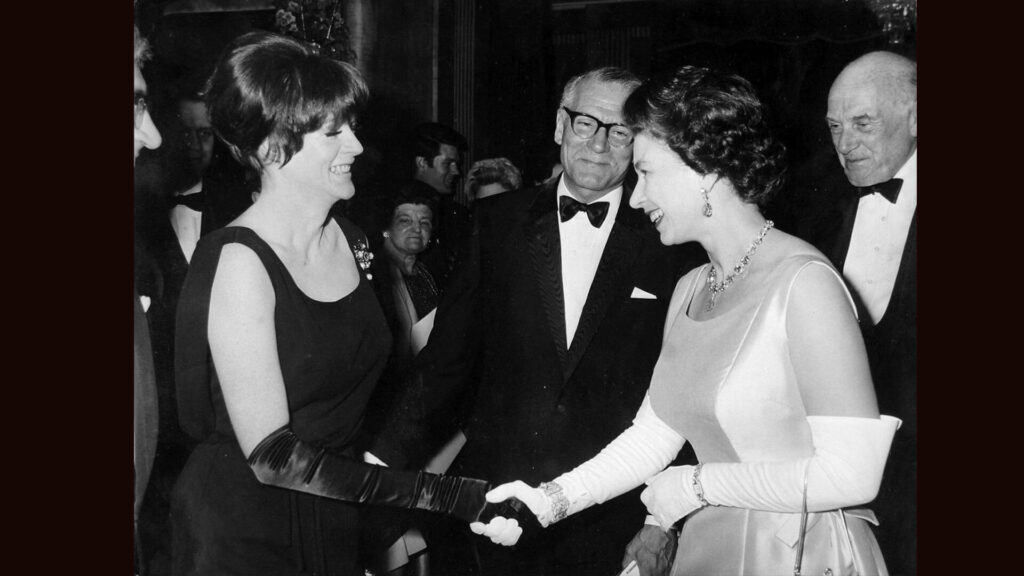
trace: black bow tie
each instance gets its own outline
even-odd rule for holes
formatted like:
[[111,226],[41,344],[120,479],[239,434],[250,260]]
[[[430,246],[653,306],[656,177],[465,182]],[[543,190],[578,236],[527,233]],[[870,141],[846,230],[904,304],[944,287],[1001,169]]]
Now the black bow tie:
[[903,180],[898,178],[893,179],[870,186],[857,188],[860,197],[866,196],[874,193],[878,193],[884,197],[891,203],[895,204],[901,188]]
[[172,202],[174,206],[183,205],[195,211],[202,212],[205,206],[205,194],[201,192],[185,195],[177,195],[173,197]]
[[582,203],[568,196],[560,196],[559,201],[559,208],[560,218],[562,222],[569,220],[579,212],[585,211],[592,225],[596,228],[600,228],[607,215],[610,204],[609,202],[596,202],[589,204]]

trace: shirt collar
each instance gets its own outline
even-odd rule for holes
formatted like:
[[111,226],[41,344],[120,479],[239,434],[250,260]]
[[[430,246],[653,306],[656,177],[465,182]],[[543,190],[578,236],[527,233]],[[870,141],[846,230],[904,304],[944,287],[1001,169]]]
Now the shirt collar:
[[905,206],[909,209],[916,208],[917,192],[917,150],[915,149],[911,156],[897,172],[893,178],[899,178],[903,180],[900,190],[900,194],[897,200],[897,205],[901,206]]
[[[621,184],[593,202],[608,201],[609,205],[608,215],[602,224],[601,229],[611,225],[617,215],[621,202],[623,190],[623,186]],[[562,196],[568,196],[580,202],[589,203],[571,193],[565,182],[565,177],[563,173],[559,179],[555,201],[556,211],[558,204],[558,198]]]
[[905,186],[908,181],[913,181],[916,187],[917,169],[917,150],[915,149],[911,156],[897,172],[893,178],[901,178]]

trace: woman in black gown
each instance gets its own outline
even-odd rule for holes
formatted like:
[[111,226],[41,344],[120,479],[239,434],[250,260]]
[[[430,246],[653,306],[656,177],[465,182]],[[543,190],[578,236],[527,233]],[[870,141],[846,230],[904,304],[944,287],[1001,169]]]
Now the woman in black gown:
[[262,190],[256,202],[228,226],[201,239],[195,252],[177,311],[176,370],[180,418],[184,429],[200,441],[175,486],[172,509],[174,574],[362,574],[358,566],[358,510],[353,501],[445,512],[471,521],[484,509],[483,481],[393,470],[364,463],[352,446],[368,400],[389,354],[390,334],[367,277],[369,257],[364,234],[344,218],[327,216],[334,202],[354,195],[350,168],[363,148],[353,132],[356,114],[367,97],[367,88],[355,67],[319,55],[291,39],[256,31],[234,40],[223,53],[208,83],[207,97],[214,129],[239,160],[259,170]]

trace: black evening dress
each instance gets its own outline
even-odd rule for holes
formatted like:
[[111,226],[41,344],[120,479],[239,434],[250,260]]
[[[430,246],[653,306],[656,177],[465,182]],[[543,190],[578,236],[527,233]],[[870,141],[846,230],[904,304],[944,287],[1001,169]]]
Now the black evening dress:
[[[336,302],[315,301],[302,292],[272,248],[249,228],[227,227],[208,234],[198,243],[181,296],[177,317],[176,360],[179,411],[182,427],[201,442],[190,457],[174,489],[172,509],[173,541],[173,570],[176,575],[342,575],[363,574],[358,565],[359,511],[353,504],[261,484],[248,465],[234,433],[209,351],[207,323],[211,289],[223,245],[237,242],[254,250],[266,268],[274,289],[278,355],[286,389],[291,428],[300,440],[338,455],[359,458],[353,446],[367,402],[390,353],[391,336],[371,286],[362,269],[357,289]],[[366,246],[365,235],[345,218],[336,218],[354,252]]]

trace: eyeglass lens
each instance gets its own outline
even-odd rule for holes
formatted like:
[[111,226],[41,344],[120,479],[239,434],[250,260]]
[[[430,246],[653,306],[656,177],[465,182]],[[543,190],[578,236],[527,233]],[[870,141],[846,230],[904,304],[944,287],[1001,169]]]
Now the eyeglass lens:
[[634,136],[631,130],[623,125],[612,123],[605,123],[589,115],[564,108],[566,112],[570,114],[572,128],[574,133],[581,138],[588,139],[594,136],[602,127],[607,129],[607,135],[609,142],[617,146],[623,146],[632,142]]

